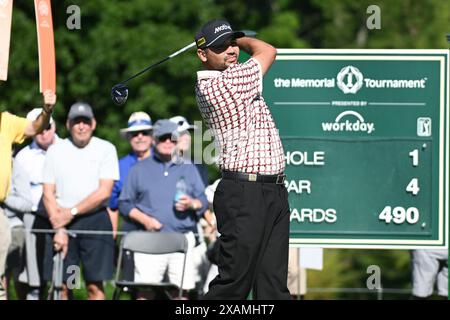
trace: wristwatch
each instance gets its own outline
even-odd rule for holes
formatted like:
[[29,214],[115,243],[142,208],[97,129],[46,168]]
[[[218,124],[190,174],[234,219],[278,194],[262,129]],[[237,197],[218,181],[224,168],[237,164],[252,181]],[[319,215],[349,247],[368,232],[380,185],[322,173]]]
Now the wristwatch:
[[78,213],[78,209],[75,207],[74,207],[70,209],[70,212],[73,217],[75,217]]

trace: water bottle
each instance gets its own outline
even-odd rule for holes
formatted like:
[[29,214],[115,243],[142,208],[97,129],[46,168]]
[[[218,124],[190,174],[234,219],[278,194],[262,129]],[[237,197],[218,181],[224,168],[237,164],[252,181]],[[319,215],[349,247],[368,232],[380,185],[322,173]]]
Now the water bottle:
[[175,203],[179,201],[180,200],[182,196],[187,195],[187,185],[183,176],[177,181],[176,186],[176,190],[174,199]]

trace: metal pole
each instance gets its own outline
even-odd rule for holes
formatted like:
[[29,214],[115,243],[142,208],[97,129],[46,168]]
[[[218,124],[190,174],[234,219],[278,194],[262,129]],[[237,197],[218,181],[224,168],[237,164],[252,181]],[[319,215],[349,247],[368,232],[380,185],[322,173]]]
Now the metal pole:
[[52,287],[53,285],[53,300],[61,300],[61,296],[63,277],[63,264],[62,251],[58,252],[57,252],[53,258],[53,282]]

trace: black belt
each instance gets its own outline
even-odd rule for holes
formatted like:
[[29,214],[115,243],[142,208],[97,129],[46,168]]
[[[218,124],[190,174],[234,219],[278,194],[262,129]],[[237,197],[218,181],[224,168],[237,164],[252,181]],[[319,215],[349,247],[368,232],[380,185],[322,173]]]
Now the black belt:
[[227,179],[239,181],[254,182],[273,183],[283,185],[286,178],[286,174],[270,175],[266,175],[256,174],[250,173],[250,174],[238,172],[224,171],[222,171],[222,177],[223,179]]

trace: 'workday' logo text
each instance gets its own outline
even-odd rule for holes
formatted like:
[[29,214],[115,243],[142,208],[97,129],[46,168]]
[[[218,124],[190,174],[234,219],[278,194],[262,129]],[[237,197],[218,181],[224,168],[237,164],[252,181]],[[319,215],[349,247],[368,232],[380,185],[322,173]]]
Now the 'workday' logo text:
[[[375,129],[374,123],[365,122],[363,117],[358,113],[354,111],[344,111],[336,117],[335,122],[322,122],[322,127],[323,131],[330,132],[364,132],[370,135]],[[348,118],[344,121],[340,121],[347,116],[352,116],[349,120]]]

